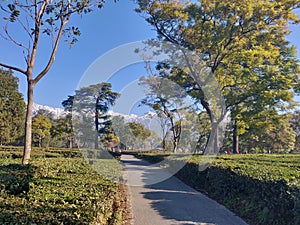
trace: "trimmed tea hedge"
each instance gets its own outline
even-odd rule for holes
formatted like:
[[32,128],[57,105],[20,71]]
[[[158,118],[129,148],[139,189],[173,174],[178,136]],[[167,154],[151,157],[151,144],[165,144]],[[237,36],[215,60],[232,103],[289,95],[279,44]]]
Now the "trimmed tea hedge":
[[[50,158],[53,157],[81,157],[82,155],[79,149],[59,148],[41,148],[33,147],[31,153],[31,158],[42,157]],[[22,158],[23,151],[23,147],[17,146],[2,146],[0,149],[0,158]]]
[[[250,224],[273,225],[293,225],[300,224],[300,155],[293,155],[221,155],[215,158],[208,168],[203,171],[199,170],[203,160],[202,156],[182,157],[173,157],[172,155],[164,158],[164,167],[170,170],[175,167],[179,160],[185,160],[187,164],[175,175],[189,185],[206,194],[229,208],[244,219]],[[163,156],[148,153],[139,155],[153,162],[157,162]]]
[[[19,149],[1,150],[0,155],[0,224],[122,224],[124,213],[124,192],[120,191],[121,186],[110,179],[106,179],[90,167],[83,158],[75,157],[79,153],[68,150],[62,150],[40,151],[46,153],[54,153],[53,157],[38,157],[35,151],[32,158],[31,165],[24,166],[20,165],[20,159],[12,156],[11,152],[15,150],[15,154],[21,154]],[[119,178],[121,168],[119,164],[114,163],[109,159],[103,159],[97,161],[96,165],[101,165],[112,174],[108,175],[115,180]]]

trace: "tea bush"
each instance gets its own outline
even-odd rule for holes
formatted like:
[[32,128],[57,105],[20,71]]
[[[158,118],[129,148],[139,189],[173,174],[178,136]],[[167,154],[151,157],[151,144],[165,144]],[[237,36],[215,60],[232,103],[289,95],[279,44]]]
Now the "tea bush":
[[175,175],[189,185],[202,192],[226,206],[251,224],[272,225],[291,225],[300,224],[300,155],[285,154],[277,155],[220,155],[214,159],[210,165],[204,170],[199,170],[203,161],[203,156],[197,155],[190,157],[176,157],[159,155],[151,153],[140,153],[137,155],[155,163],[160,159],[164,159],[164,167],[170,170],[178,164],[178,160],[185,160],[187,164]]
[[[84,159],[79,157],[79,152],[65,149],[49,150],[37,149],[33,150],[33,157],[30,165],[24,166],[20,165],[20,159],[12,154],[21,154],[20,149],[1,149],[0,154],[0,224],[121,224],[124,211],[120,202],[122,202],[124,197],[119,193],[120,185],[112,180],[120,178],[121,165],[114,163],[109,159],[100,161],[96,164],[102,165],[106,169],[106,173],[112,173],[106,179],[90,167]],[[52,157],[46,157],[52,152]]]

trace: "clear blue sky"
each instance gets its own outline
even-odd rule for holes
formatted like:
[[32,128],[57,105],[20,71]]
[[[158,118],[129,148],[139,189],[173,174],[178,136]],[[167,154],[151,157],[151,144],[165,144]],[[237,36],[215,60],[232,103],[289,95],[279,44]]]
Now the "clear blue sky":
[[[102,55],[118,46],[132,42],[144,40],[155,37],[156,35],[151,26],[138,14],[133,10],[136,6],[133,1],[121,0],[119,2],[107,1],[102,9],[74,20],[74,24],[78,25],[81,31],[81,35],[78,41],[70,50],[66,43],[62,42],[59,49],[53,66],[49,73],[38,83],[35,89],[35,102],[39,104],[55,107],[61,107],[61,103],[69,95],[73,95],[81,79],[85,72],[94,61]],[[4,42],[0,37],[0,60],[16,65],[22,65],[24,57],[20,57],[20,53],[17,49],[12,47],[8,42]],[[293,32],[288,39],[295,45],[300,53],[300,27],[293,26]],[[20,90],[25,96],[26,90],[25,76],[16,74],[20,79]],[[130,68],[124,69],[122,73],[135,73],[137,67],[133,66]],[[43,51],[39,58],[45,58]],[[114,64],[114,60],[109,63]],[[143,64],[138,67],[141,68]]]

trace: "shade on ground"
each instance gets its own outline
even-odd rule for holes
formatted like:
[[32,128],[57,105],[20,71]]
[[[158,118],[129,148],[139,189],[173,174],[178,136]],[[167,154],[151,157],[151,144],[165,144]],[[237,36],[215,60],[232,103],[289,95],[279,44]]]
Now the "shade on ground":
[[207,224],[212,225],[247,225],[243,220],[234,214],[225,207],[221,205],[190,187],[186,185],[171,174],[161,168],[156,167],[147,162],[129,155],[122,155],[122,161],[125,166],[125,178],[130,189],[131,195],[131,201],[133,217],[132,223],[135,225],[175,225],[179,224],[184,225],[203,225]]

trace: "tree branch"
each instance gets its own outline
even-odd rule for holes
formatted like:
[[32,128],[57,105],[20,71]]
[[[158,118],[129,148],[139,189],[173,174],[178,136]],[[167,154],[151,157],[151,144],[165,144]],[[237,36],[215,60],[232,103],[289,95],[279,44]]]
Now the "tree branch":
[[25,70],[21,69],[20,68],[5,64],[0,62],[0,66],[4,67],[8,69],[10,69],[21,73],[27,76],[27,74]]
[[59,44],[65,26],[68,22],[68,20],[64,20],[63,16],[61,19],[61,23],[59,31],[57,35],[57,37],[50,57],[48,63],[42,72],[40,72],[38,76],[34,79],[34,84],[36,84],[50,69],[55,59],[55,57]]
[[9,40],[14,43],[14,44],[27,50],[28,51],[29,51],[28,47],[17,41],[12,37],[8,31],[8,25],[7,23],[4,29],[5,33],[8,38],[7,40]]

